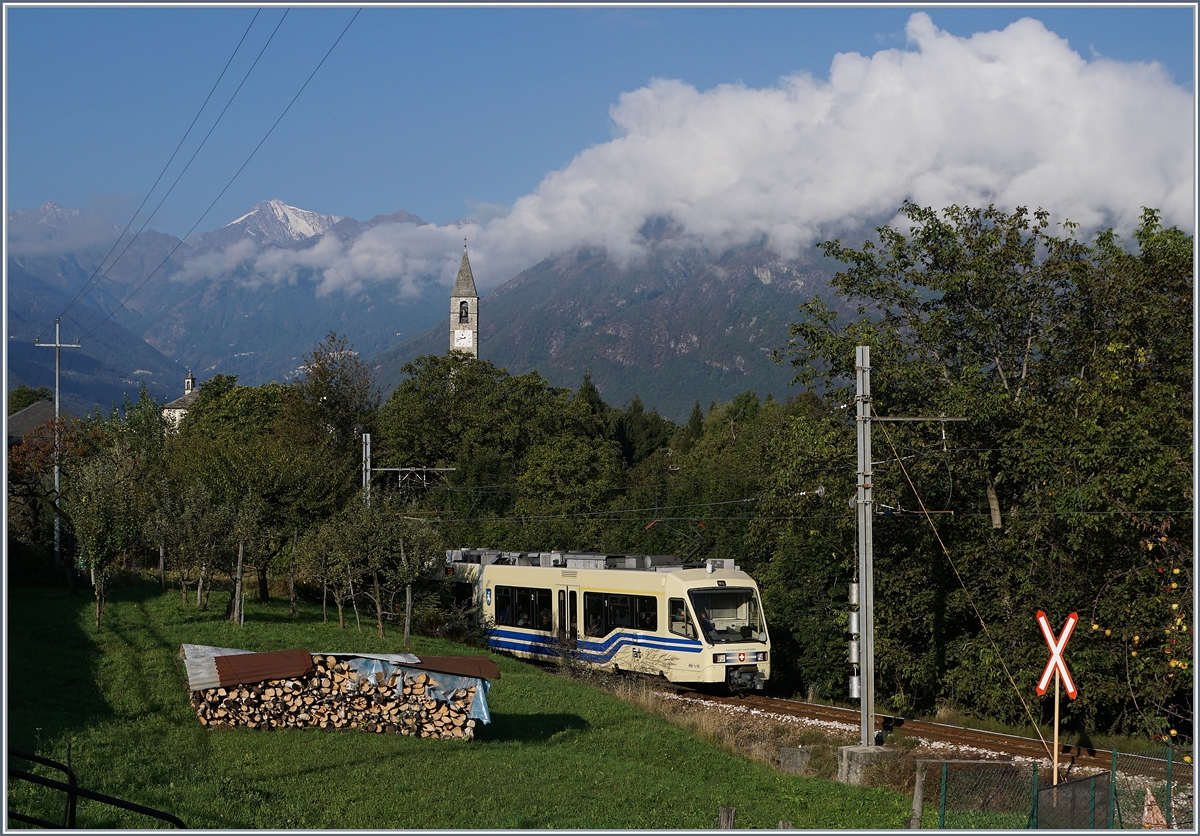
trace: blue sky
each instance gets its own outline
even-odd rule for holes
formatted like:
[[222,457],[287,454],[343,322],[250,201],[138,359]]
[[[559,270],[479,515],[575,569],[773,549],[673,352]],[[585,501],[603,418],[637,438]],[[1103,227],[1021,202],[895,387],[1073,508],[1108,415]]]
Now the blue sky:
[[[727,83],[764,91],[801,72],[827,82],[835,54],[915,49],[905,31],[913,11],[925,9],[937,30],[961,38],[1006,27],[1023,16],[1038,19],[1085,61],[1159,62],[1174,85],[1191,94],[1194,69],[1192,8],[851,6],[830,8],[365,8],[282,122],[196,231],[212,229],[236,218],[261,199],[278,198],[301,208],[359,218],[405,209],[437,224],[503,212],[582,152],[622,135],[610,112],[622,95],[646,88],[654,78],[677,80],[701,93]],[[6,12],[6,209],[29,209],[49,200],[74,208],[104,207],[117,216],[134,208],[158,175],[259,7],[57,8],[7,6]],[[293,8],[204,149],[149,226],[178,236],[188,231],[249,155],[354,14],[354,7]],[[200,141],[284,13],[284,7],[264,7],[222,82],[151,202],[153,206]]]

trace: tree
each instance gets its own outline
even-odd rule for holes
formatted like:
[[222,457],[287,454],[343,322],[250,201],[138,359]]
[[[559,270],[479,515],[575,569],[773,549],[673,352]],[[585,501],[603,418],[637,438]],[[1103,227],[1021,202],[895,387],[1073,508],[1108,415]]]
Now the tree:
[[[1073,721],[1119,728],[1150,727],[1165,720],[1137,712],[1132,703],[1176,704],[1184,688],[1163,650],[1156,669],[1135,687],[1126,663],[1134,635],[1145,643],[1148,622],[1135,623],[1138,612],[1192,616],[1186,604],[1172,611],[1144,595],[1157,563],[1146,560],[1145,535],[1190,514],[1191,385],[1191,239],[1177,229],[1161,230],[1157,213],[1147,210],[1135,235],[1140,253],[1127,252],[1112,232],[1101,233],[1091,246],[1077,239],[1069,222],[1055,235],[1047,213],[950,207],[941,212],[905,203],[908,230],[884,227],[858,250],[828,241],[821,248],[845,265],[832,284],[858,310],[858,317],[844,323],[819,299],[805,304],[781,358],[791,358],[800,383],[822,387],[833,404],[849,402],[856,344],[871,346],[873,405],[879,415],[946,415],[970,418],[948,428],[878,424],[874,478],[876,499],[895,508],[953,510],[933,528],[901,515],[876,525],[877,611],[887,614],[877,626],[877,665],[881,688],[899,706],[952,703],[1003,719],[1020,718],[1022,684],[1038,675],[1045,656],[1030,614],[1041,608],[1056,617],[1091,605],[1122,643],[1091,635],[1071,647],[1082,696],[1066,708]],[[809,449],[792,448],[785,454],[816,467]],[[1190,553],[1190,541],[1181,538],[1176,553]],[[1175,587],[1191,589],[1188,575]]]
[[273,383],[255,387],[238,386],[231,378],[209,380],[172,439],[172,458],[180,483],[200,483],[211,498],[212,505],[237,523],[224,545],[211,552],[221,570],[229,574],[233,592],[230,616],[241,622],[240,597],[247,562],[258,571],[259,599],[266,598],[268,565],[289,549],[298,528],[309,526],[333,513],[355,486],[345,467],[338,468],[324,430],[308,433],[296,428],[295,394],[289,387]]
[[369,430],[380,404],[380,396],[373,382],[370,368],[350,345],[346,337],[330,332],[305,360],[301,375],[291,387],[300,417],[296,424],[306,424],[324,440],[332,449],[355,459],[359,437],[364,430]]
[[627,465],[634,466],[668,443],[675,430],[675,425],[669,419],[665,419],[653,410],[647,412],[639,396],[635,395],[624,412],[614,412],[610,419],[608,435],[620,445],[623,458]]
[[95,627],[100,627],[108,580],[121,564],[141,546],[141,517],[136,480],[137,461],[118,440],[108,447],[91,456],[78,467],[64,507],[79,547],[79,566],[90,570],[95,590]]
[[531,452],[552,439],[570,437],[594,438],[603,436],[603,426],[584,399],[573,397],[568,389],[551,387],[537,372],[515,377],[489,363],[454,351],[450,355],[421,357],[404,367],[407,376],[394,391],[380,413],[378,459],[389,467],[453,467],[442,487],[409,499],[456,520],[445,528],[447,539],[469,538],[499,544],[523,538],[520,523],[512,516],[517,481]]
[[45,386],[34,389],[24,384],[20,384],[8,393],[7,404],[7,415],[12,415],[38,401],[53,401],[54,395],[53,390]]

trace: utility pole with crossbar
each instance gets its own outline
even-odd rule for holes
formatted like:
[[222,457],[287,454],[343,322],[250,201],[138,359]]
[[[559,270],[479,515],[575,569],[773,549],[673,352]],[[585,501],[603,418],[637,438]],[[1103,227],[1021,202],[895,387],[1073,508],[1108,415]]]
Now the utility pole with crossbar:
[[[55,416],[54,459],[54,503],[55,507],[54,530],[54,564],[57,569],[61,564],[60,503],[60,463],[61,441],[60,402],[61,348],[77,348],[81,346],[78,340],[72,344],[62,344],[60,337],[60,318],[55,319],[55,342],[51,344],[42,344],[39,337],[35,337],[35,347],[53,347],[55,351],[55,387],[54,394]],[[68,578],[72,591],[74,588],[73,575],[68,569]]]
[[861,708],[860,746],[875,746],[874,667],[873,518],[873,463],[871,445],[871,420],[887,422],[933,422],[966,421],[966,418],[928,417],[883,417],[873,414],[870,380],[870,351],[868,346],[857,346],[856,351],[856,406],[858,490],[855,500],[857,520],[859,589],[859,616],[861,620],[861,656],[862,668],[860,692]]

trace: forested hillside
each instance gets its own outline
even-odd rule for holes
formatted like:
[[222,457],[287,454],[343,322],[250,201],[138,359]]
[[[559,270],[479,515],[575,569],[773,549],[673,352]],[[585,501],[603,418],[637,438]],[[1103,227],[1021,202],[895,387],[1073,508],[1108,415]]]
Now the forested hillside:
[[[1052,713],[1051,699],[1033,696],[1047,653],[1033,616],[1042,608],[1057,625],[1073,610],[1081,617],[1068,657],[1081,696],[1064,706],[1069,722],[1088,730],[1191,735],[1193,643],[1192,444],[1192,238],[1146,211],[1132,242],[1105,232],[1087,243],[1035,211],[904,206],[909,224],[861,245],[827,242],[824,250],[844,266],[832,282],[851,318],[815,298],[800,307],[779,358],[791,362],[802,394],[780,401],[746,392],[724,403],[695,403],[687,423],[675,424],[633,400],[624,410],[607,405],[585,373],[574,390],[552,386],[535,371],[519,376],[459,353],[420,356],[385,402],[346,338],[332,335],[313,351],[295,383],[245,387],[228,375],[210,379],[178,429],[167,428],[152,397],[66,429],[63,500],[67,559],[95,577],[99,620],[106,581],[122,569],[159,566],[190,606],[225,605],[236,622],[240,587],[261,596],[296,593],[299,602],[384,623],[406,586],[415,585],[426,625],[459,624],[464,617],[439,591],[434,570],[448,547],[662,553],[734,558],[758,580],[773,635],[775,691],[846,700],[847,584],[855,578],[855,436],[852,385],[856,345],[871,346],[875,415],[965,417],[963,423],[875,424],[875,563],[877,692],[884,711],[934,711],[943,706],[1011,722]],[[45,436],[9,451],[9,577],[59,582],[50,572],[50,451]],[[374,473],[369,504],[361,494],[362,433],[371,433]]]

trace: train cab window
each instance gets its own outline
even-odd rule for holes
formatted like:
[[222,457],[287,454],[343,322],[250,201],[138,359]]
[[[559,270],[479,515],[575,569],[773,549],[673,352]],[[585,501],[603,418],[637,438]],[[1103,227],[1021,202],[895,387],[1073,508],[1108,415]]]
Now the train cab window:
[[495,622],[497,626],[509,626],[527,629],[550,631],[552,626],[550,621],[552,596],[550,589],[523,588],[500,586],[495,586],[496,601]]
[[730,588],[689,590],[693,610],[712,625],[704,625],[705,638],[712,644],[753,641],[766,642],[765,626],[757,593],[753,588]]
[[677,598],[671,598],[668,603],[669,621],[669,632],[690,638],[695,638],[696,634],[689,612],[683,599]]

